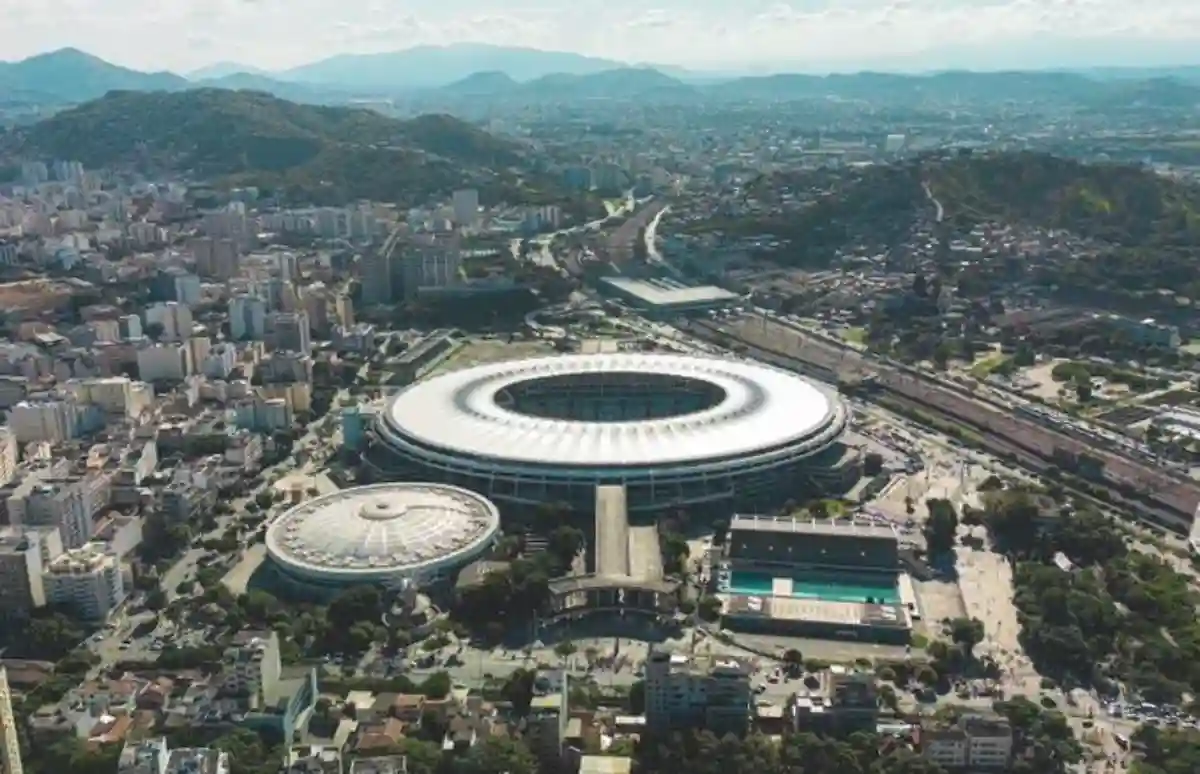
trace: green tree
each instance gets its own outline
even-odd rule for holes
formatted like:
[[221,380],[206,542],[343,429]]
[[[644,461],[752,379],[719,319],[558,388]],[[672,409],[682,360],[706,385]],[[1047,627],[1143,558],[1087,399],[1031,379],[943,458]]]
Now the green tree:
[[983,622],[975,618],[955,618],[950,624],[951,637],[955,643],[959,645],[965,656],[969,657],[973,655],[974,648],[985,639],[985,628]]
[[501,691],[503,697],[510,702],[515,712],[522,716],[528,714],[533,699],[536,674],[535,670],[517,669],[512,672],[507,679]]
[[701,619],[712,622],[718,621],[722,610],[722,602],[717,596],[706,596],[701,598],[698,604],[698,613]]
[[952,503],[945,499],[937,498],[930,498],[926,503],[929,511],[929,515],[923,527],[923,534],[926,541],[928,552],[931,556],[937,556],[953,551],[958,524],[958,515]]
[[537,770],[537,763],[529,748],[519,740],[498,736],[490,736],[475,744],[465,758],[459,768],[462,774],[534,774]]

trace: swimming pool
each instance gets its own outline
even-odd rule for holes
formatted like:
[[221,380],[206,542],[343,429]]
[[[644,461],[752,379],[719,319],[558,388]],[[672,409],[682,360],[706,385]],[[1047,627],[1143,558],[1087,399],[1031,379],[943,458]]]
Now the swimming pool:
[[804,572],[793,576],[793,597],[816,599],[840,602],[862,602],[869,598],[879,604],[899,604],[899,596],[894,580],[866,578],[844,574],[813,572]]
[[730,576],[728,587],[729,592],[741,594],[772,594],[773,580],[771,575],[763,573],[745,572],[732,572]]
[[[836,602],[863,602],[869,598],[879,604],[899,604],[899,596],[894,579],[882,578],[866,578],[856,574],[809,571],[801,571],[791,576],[791,596],[795,598],[812,599]],[[772,595],[774,586],[772,575],[758,572],[731,572],[729,576],[728,585],[721,590],[731,593],[750,595]]]

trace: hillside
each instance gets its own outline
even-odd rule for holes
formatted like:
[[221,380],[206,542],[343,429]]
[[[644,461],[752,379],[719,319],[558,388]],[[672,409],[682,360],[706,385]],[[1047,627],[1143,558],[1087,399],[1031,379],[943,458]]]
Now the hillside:
[[188,80],[171,73],[146,73],[118,66],[76,49],[68,48],[32,57],[16,62],[0,62],[0,96],[12,100],[55,103],[72,103],[95,99],[112,90],[171,90],[188,88]]
[[341,192],[346,195],[412,201],[471,182],[483,189],[503,176],[503,169],[522,163],[521,148],[448,116],[424,116],[408,121],[395,120],[368,110],[295,104],[260,92],[202,89],[183,92],[116,92],[52,116],[17,135],[19,154],[78,159],[90,167],[134,164],[187,171],[202,177],[235,176],[240,182],[282,185],[299,192],[307,188]]
[[942,202],[950,225],[966,226],[982,220],[1002,220],[1064,230],[1097,241],[1101,246],[1095,257],[1057,263],[1038,269],[1039,282],[1059,286],[1062,293],[1079,297],[1103,298],[1120,305],[1159,296],[1164,289],[1200,302],[1200,276],[1196,271],[1194,245],[1200,242],[1200,187],[1138,167],[1125,165],[1093,165],[1032,152],[955,159],[924,168],[932,192]]

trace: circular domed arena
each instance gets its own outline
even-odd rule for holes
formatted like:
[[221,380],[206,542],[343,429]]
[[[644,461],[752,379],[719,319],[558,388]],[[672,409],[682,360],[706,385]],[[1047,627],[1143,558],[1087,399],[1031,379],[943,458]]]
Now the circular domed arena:
[[411,582],[421,585],[452,574],[491,548],[500,533],[500,518],[494,503],[476,493],[444,484],[396,483],[351,488],[321,496],[289,510],[270,523],[265,536],[266,552],[276,569],[291,582],[321,590],[332,590],[360,584],[401,585]]
[[755,362],[688,355],[648,354],[597,354],[537,358],[482,365],[448,373],[413,385],[395,395],[376,419],[366,460],[370,472],[380,480],[415,478],[445,482],[487,495],[498,503],[523,506],[560,501],[590,511],[596,485],[625,484],[629,511],[768,500],[778,491],[793,497],[797,482],[811,482],[816,489],[836,475],[848,455],[840,440],[848,421],[848,409],[833,389],[781,369]]

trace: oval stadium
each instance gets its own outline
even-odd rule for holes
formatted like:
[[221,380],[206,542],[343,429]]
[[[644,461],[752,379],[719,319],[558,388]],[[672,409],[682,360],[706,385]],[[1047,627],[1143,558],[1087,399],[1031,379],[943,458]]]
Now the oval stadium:
[[856,457],[840,443],[849,412],[834,390],[783,370],[755,362],[688,355],[646,354],[597,354],[535,358],[483,365],[444,374],[408,387],[393,397],[375,421],[366,461],[371,475],[383,480],[420,479],[442,481],[485,494],[499,503],[522,506],[559,502],[590,510],[596,485],[625,485],[630,512],[709,504],[728,506],[802,496],[857,475]]
[[407,582],[425,583],[453,573],[489,549],[499,535],[500,521],[496,506],[480,494],[447,485],[420,483],[400,483],[365,486],[329,493],[292,508],[270,523],[265,536],[266,552],[276,568],[288,581],[318,589],[332,589],[361,584],[397,585]]

